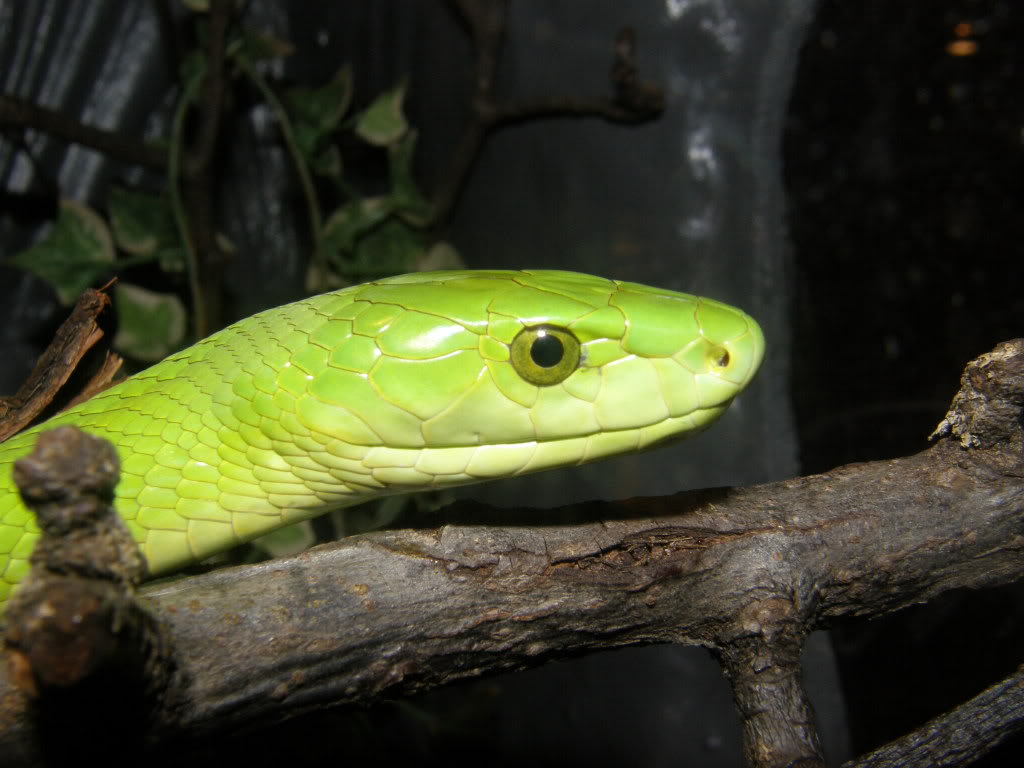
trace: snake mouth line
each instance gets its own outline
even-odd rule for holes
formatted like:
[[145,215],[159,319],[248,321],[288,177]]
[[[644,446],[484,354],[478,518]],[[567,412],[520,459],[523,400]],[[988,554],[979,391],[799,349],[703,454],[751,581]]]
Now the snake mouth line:
[[[676,425],[704,414],[716,417],[727,409],[734,397],[722,403],[702,408],[697,408],[685,414],[669,416],[645,425],[595,430],[587,433],[570,436],[555,436],[499,442],[482,442],[473,444],[409,450],[435,450],[447,448],[471,449],[476,448],[497,448],[530,445],[546,445],[588,440],[599,436],[624,435],[632,433],[640,433],[646,430],[654,430],[669,424]],[[690,433],[668,435],[668,439],[686,439]]]
[[669,417],[645,426],[624,428],[563,437],[419,448],[398,448],[378,447],[369,449],[361,461],[364,470],[386,485],[418,486],[426,488],[460,484],[499,477],[525,474],[561,466],[579,465],[624,452],[635,452],[678,441],[701,432],[718,418],[729,406],[725,404],[675,417]]

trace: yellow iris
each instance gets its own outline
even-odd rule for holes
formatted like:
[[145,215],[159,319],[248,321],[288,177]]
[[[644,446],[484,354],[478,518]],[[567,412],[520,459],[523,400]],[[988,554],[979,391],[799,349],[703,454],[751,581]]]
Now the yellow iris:
[[523,328],[513,340],[510,349],[510,360],[515,370],[525,381],[538,386],[551,386],[562,382],[574,372],[579,364],[581,352],[580,343],[570,331],[564,328],[548,325]]

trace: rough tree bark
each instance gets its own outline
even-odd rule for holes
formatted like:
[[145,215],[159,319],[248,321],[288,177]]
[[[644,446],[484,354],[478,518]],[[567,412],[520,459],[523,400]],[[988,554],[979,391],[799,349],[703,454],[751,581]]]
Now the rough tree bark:
[[[698,490],[667,497],[584,504],[592,524],[558,525],[560,511],[496,510],[472,503],[454,506],[439,529],[381,531],[322,546],[294,558],[217,571],[143,589],[144,605],[162,621],[176,660],[170,683],[150,720],[146,737],[150,745],[268,722],[326,706],[396,697],[481,674],[527,668],[566,654],[648,643],[679,643],[706,646],[719,658],[732,683],[744,726],[746,756],[752,766],[824,765],[798,666],[804,637],[840,616],[880,616],[960,587],[982,588],[1012,582],[1024,575],[1024,434],[1024,338],[1005,343],[968,364],[953,404],[930,449],[906,458],[844,466],[828,473],[753,487]],[[966,765],[1018,728],[1024,716],[1020,681],[1014,678],[874,754],[848,766]],[[10,767],[34,757],[32,708],[5,676],[0,676],[0,762]]]

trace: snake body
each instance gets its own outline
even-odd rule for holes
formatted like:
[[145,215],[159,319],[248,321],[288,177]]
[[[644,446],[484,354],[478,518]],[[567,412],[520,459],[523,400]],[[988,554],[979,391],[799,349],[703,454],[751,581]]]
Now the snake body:
[[343,289],[256,314],[213,335],[0,446],[0,610],[25,573],[39,530],[12,483],[12,463],[30,452],[40,430],[70,423],[113,442],[122,461],[115,505],[147,559],[150,575],[164,574],[287,524],[382,495],[470,483],[589,461],[696,433],[714,421],[754,376],[764,352],[758,323],[741,311],[709,299],[576,273],[551,271],[452,271],[406,275]]

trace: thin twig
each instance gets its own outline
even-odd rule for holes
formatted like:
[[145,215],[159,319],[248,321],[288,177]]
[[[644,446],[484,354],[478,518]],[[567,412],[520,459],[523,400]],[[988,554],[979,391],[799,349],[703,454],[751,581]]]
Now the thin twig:
[[659,86],[639,80],[634,60],[635,33],[628,27],[618,31],[613,48],[613,63],[610,76],[614,94],[612,99],[579,99],[572,96],[551,97],[522,103],[501,103],[495,94],[495,84],[507,14],[507,0],[453,0],[451,5],[470,35],[474,51],[475,83],[470,120],[453,155],[449,169],[435,193],[431,221],[435,228],[443,227],[451,216],[485,140],[492,132],[524,121],[557,118],[600,118],[614,123],[637,124],[657,118],[664,109],[664,96]]
[[43,354],[38,360],[30,375],[14,396],[0,399],[0,442],[25,428],[53,403],[59,392],[86,354],[103,335],[98,323],[98,317],[110,304],[110,297],[102,291],[89,289],[82,294],[68,318],[61,325]]
[[135,140],[118,133],[97,128],[78,121],[65,114],[10,95],[0,95],[0,127],[36,130],[62,140],[84,146],[102,153],[114,160],[161,170],[166,169],[168,160],[164,149]]
[[223,109],[225,86],[224,66],[227,31],[230,24],[233,0],[213,0],[210,5],[207,48],[207,63],[199,109],[199,125],[195,140],[190,148],[186,164],[186,173],[191,176],[197,176],[210,168],[219,133]]
[[216,196],[217,176],[214,158],[224,109],[225,83],[224,65],[227,36],[235,6],[234,0],[211,0],[209,10],[209,30],[201,91],[196,104],[199,121],[198,136],[189,145],[183,160],[185,171],[181,193],[186,214],[189,218],[199,292],[193,291],[193,301],[199,302],[193,313],[197,323],[193,333],[201,339],[220,326],[221,280],[225,256],[216,238]]
[[237,56],[234,60],[239,69],[255,85],[274,114],[297,173],[306,203],[313,248],[313,264],[320,274],[326,274],[325,256],[322,245],[322,215],[312,176],[298,145],[291,122],[286,109],[267,82],[244,56]]
[[480,115],[488,129],[492,130],[531,120],[553,118],[587,118],[598,117],[614,123],[629,124],[637,124],[651,120],[650,115],[620,106],[610,101],[605,102],[581,100],[565,97],[519,104],[511,103],[496,106],[493,111]]
[[199,339],[208,334],[208,322],[199,274],[199,258],[186,213],[181,188],[182,158],[183,151],[185,118],[192,103],[200,90],[201,82],[198,78],[186,83],[175,110],[172,128],[169,155],[168,180],[169,199],[175,221],[186,252],[190,296],[192,304],[193,332]]

